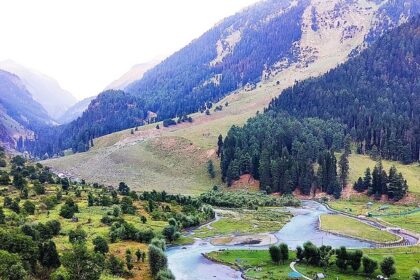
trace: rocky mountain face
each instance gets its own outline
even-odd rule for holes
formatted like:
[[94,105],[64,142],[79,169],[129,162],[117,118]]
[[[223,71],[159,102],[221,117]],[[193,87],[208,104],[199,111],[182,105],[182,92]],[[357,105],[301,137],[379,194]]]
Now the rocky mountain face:
[[[81,118],[62,129],[58,141],[62,145],[53,145],[62,149],[79,146],[84,142],[86,147],[91,139],[121,129],[121,125],[114,125],[115,119],[102,112],[93,112],[103,108],[112,108],[119,111],[112,114],[130,116],[130,121],[124,122],[129,126],[143,125],[149,111],[157,114],[157,121],[208,109],[212,104],[238,88],[245,87],[253,88],[256,83],[267,81],[278,81],[283,71],[292,69],[297,72],[309,66],[314,76],[318,76],[344,62],[350,57],[355,56],[378,38],[383,33],[405,22],[413,15],[420,12],[420,3],[416,0],[268,0],[256,4],[234,15],[223,20],[201,36],[147,72],[139,79],[124,87],[127,94],[114,98],[109,95],[104,95],[94,103],[101,106],[91,106]],[[50,150],[47,154],[53,154],[59,152]],[[63,142],[70,138],[72,142]]]
[[42,105],[52,119],[56,120],[68,109],[78,101],[72,94],[60,87],[57,81],[50,77],[35,70],[27,68],[11,60],[8,60],[0,62],[0,68],[6,71],[17,75],[30,93],[35,101]]

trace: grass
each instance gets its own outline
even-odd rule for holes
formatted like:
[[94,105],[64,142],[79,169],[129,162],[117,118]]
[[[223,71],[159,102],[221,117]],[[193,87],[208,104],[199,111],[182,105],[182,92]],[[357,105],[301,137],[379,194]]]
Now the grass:
[[[224,251],[217,251],[208,253],[207,256],[211,259],[221,262],[237,269],[247,270],[245,272],[246,277],[253,279],[287,279],[287,275],[291,270],[288,263],[278,265],[273,263],[267,250],[228,250]],[[290,253],[290,259],[294,259],[295,257],[294,251]],[[253,268],[258,268],[262,270],[256,270]]]
[[[217,251],[206,254],[209,258],[225,264],[235,268],[244,270],[245,276],[251,279],[287,279],[287,274],[292,271],[289,267],[290,261],[295,259],[295,252],[289,252],[289,260],[284,264],[277,265],[272,263],[268,250],[227,250],[225,251]],[[365,249],[364,248],[363,253],[379,262],[381,262],[385,256],[393,256],[395,260],[397,273],[389,279],[410,279],[413,268],[420,267],[418,262],[420,258],[420,247],[412,247],[408,248]],[[327,279],[354,280],[370,279],[363,275],[361,269],[354,273],[350,268],[345,272],[340,272],[334,264],[326,272]],[[298,271],[310,277],[315,273],[324,271],[320,268],[306,265],[302,263],[296,266]],[[372,279],[376,278],[376,275],[382,274],[378,269],[373,274]]]
[[402,228],[407,229],[420,234],[420,212],[416,212],[405,216],[399,216],[381,217],[381,219],[387,222]]
[[207,172],[207,161],[212,158],[215,163],[214,154],[208,157],[206,151],[198,148],[184,138],[176,137],[160,137],[162,138],[151,139],[132,145],[107,147],[48,161],[44,163],[58,170],[63,170],[80,178],[87,178],[91,182],[97,182],[109,185],[118,185],[119,181],[124,181],[133,189],[140,191],[154,189],[158,191],[164,190],[171,193],[178,193],[196,195],[206,190],[210,187],[221,183],[218,172],[215,179],[211,179]]
[[[417,205],[403,205],[384,203],[379,202],[372,200],[365,196],[355,197],[348,200],[336,200],[328,202],[329,206],[337,210],[341,211],[346,212],[353,215],[367,215],[369,212],[373,215],[382,215],[399,214],[407,212],[412,210],[417,209]],[[368,202],[372,203],[371,207],[366,206]]]
[[[420,233],[420,212],[416,212],[408,214],[404,214],[419,207],[417,204],[413,205],[408,205],[386,204],[379,202],[373,201],[364,196],[348,199],[350,200],[337,200],[329,202],[328,205],[334,209],[354,215],[366,215],[370,213],[374,215],[381,215],[376,219],[382,220],[395,226],[410,230],[417,233]],[[367,202],[371,202],[374,204],[370,207],[367,207]],[[386,209],[380,208],[386,206]]]
[[260,208],[257,210],[226,210],[220,213],[221,219],[213,223],[209,226],[202,227],[196,230],[194,236],[202,238],[206,237],[219,236],[234,234],[245,234],[262,233],[278,231],[286,223],[290,220],[291,214],[280,208]]
[[376,228],[359,221],[355,219],[340,215],[320,215],[320,228],[325,231],[340,234],[374,242],[385,243],[398,241],[399,237],[392,234],[388,232],[380,230]]
[[[399,162],[393,161],[383,160],[382,162],[383,166],[387,173],[388,173],[391,166],[395,165],[398,171],[402,173],[407,182],[409,186],[409,191],[416,194],[420,194],[420,164],[416,163],[405,165]],[[369,167],[372,171],[376,163],[375,161],[368,156],[355,154],[354,153],[350,155],[349,160],[350,169],[349,172],[349,184],[353,184],[359,177],[363,178],[365,170]]]

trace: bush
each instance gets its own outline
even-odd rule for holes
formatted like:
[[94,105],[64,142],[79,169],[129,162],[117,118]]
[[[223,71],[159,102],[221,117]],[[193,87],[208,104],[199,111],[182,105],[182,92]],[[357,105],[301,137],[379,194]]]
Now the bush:
[[175,280],[175,277],[172,272],[168,269],[161,269],[156,276],[156,280]]
[[171,125],[176,125],[176,122],[172,119],[165,119],[163,122],[163,126],[166,127],[173,126]]
[[156,276],[160,270],[168,268],[167,267],[167,258],[163,251],[159,248],[154,245],[150,245],[148,253],[149,257],[148,259],[152,275]]
[[70,230],[68,235],[69,237],[69,242],[73,244],[76,243],[83,243],[86,241],[87,235],[87,233],[82,229],[78,228],[75,230]]
[[124,262],[120,259],[114,255],[111,255],[106,263],[106,267],[110,272],[112,275],[119,276],[123,276],[125,272],[124,267]]
[[33,215],[35,212],[35,204],[28,200],[26,200],[23,205],[23,207],[26,212],[27,213],[31,215]]
[[363,271],[366,275],[370,276],[378,267],[378,263],[374,260],[373,260],[366,256],[365,255],[362,259],[363,267]]
[[389,257],[385,257],[383,261],[381,262],[380,266],[382,273],[386,275],[388,278],[392,275],[396,273],[395,262],[393,257],[387,256]]
[[94,246],[94,251],[97,252],[102,253],[100,254],[105,254],[109,252],[109,249],[107,241],[102,237],[101,236],[97,236],[92,242]]

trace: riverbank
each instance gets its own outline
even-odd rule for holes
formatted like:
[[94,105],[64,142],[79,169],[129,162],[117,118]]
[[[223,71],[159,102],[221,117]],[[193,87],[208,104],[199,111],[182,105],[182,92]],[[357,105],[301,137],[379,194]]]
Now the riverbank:
[[[223,250],[221,251],[216,251],[204,254],[206,258],[215,262],[225,265],[242,272],[245,279],[287,279],[287,275],[291,272],[290,263],[295,260],[296,256],[294,251],[290,251],[290,256],[287,262],[277,265],[272,262],[268,250]],[[407,248],[375,249],[362,249],[363,253],[376,261],[381,262],[385,256],[392,255],[395,259],[397,273],[389,279],[409,279],[412,273],[412,269],[419,266],[418,260],[420,259],[420,247],[411,247]],[[367,276],[362,273],[362,269],[353,272],[350,268],[343,272],[333,265],[328,268],[327,272],[323,272],[323,268],[308,265],[303,263],[298,263],[295,268],[298,272],[307,276],[311,277],[316,273],[322,272],[330,279],[351,280],[365,280]],[[373,274],[372,279],[381,273],[378,268]]]
[[319,228],[324,231],[330,232],[334,234],[345,236],[379,244],[397,244],[403,241],[402,237],[384,230],[379,229],[361,221],[355,218],[344,216],[339,214],[333,215],[327,215],[325,214],[320,216],[319,223]]

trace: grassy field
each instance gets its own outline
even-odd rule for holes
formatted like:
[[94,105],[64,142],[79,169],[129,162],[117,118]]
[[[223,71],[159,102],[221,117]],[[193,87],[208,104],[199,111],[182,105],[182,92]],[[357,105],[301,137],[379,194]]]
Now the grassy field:
[[[417,163],[406,165],[398,162],[392,161],[382,160],[383,166],[387,173],[388,173],[391,166],[395,165],[398,171],[402,173],[407,182],[409,186],[409,191],[420,195],[420,165]],[[368,156],[355,154],[354,153],[350,155],[349,160],[350,169],[349,172],[349,184],[353,185],[353,184],[359,177],[363,178],[365,170],[369,167],[372,171],[376,163],[375,161]]]
[[[267,250],[227,250],[225,251],[216,251],[207,254],[209,258],[213,259],[238,269],[246,270],[245,275],[253,279],[287,279],[287,274],[292,271],[289,266],[289,262],[278,265],[273,263]],[[294,259],[295,257],[294,251],[290,253],[290,259]],[[254,268],[258,267],[262,270],[257,272]]]
[[211,159],[217,164],[214,154],[207,156],[207,152],[193,145],[185,138],[175,137],[161,137],[153,138],[131,145],[112,146],[94,150],[84,153],[77,154],[58,159],[53,159],[45,163],[60,171],[64,171],[68,174],[72,174],[79,178],[85,178],[90,182],[97,182],[115,186],[121,181],[126,182],[129,186],[138,191],[149,190],[166,191],[171,193],[198,194],[217,184],[220,184],[219,168],[216,168],[217,175],[215,179],[211,179],[207,172],[207,161]]
[[420,234],[420,212],[416,212],[408,215],[401,216],[397,216],[381,217],[381,219],[396,226],[413,231]]
[[[246,277],[253,279],[287,279],[287,274],[292,271],[289,266],[291,260],[295,260],[295,252],[290,252],[289,260],[284,264],[277,265],[272,263],[270,256],[267,250],[228,250],[226,251],[218,251],[207,254],[210,258],[218,261],[235,268],[244,270]],[[420,258],[420,247],[413,247],[411,248],[373,249],[367,249],[362,251],[366,254],[379,262],[386,256],[392,255],[395,259],[397,272],[391,279],[409,279],[411,275],[413,268],[420,267],[418,262]],[[335,266],[331,266],[326,272],[327,279],[354,280],[370,279],[361,273],[361,270],[354,272],[349,269],[345,272],[340,272]],[[296,266],[297,270],[307,276],[311,276],[315,273],[319,272],[323,272],[321,268],[305,265],[307,264],[300,264]],[[378,269],[373,275],[372,279],[381,273]]]
[[[328,202],[329,206],[337,210],[341,211],[346,212],[353,215],[367,215],[369,212],[373,215],[389,215],[400,214],[405,213],[418,208],[417,204],[407,205],[402,205],[386,203],[383,203],[372,200],[365,196],[355,197],[347,200],[344,199],[340,200],[336,200]],[[367,205],[368,201],[372,203],[372,207]]]
[[[395,226],[407,229],[415,232],[420,233],[420,212],[417,212],[406,214],[413,210],[418,209],[418,203],[414,203],[409,205],[386,204],[371,200],[364,196],[360,197],[356,197],[346,200],[339,200],[331,201],[327,204],[334,209],[354,215],[368,215],[369,212],[376,218],[382,220]],[[372,206],[368,207],[367,202],[373,202]]]
[[261,207],[257,210],[241,210],[237,209],[227,210],[220,212],[221,219],[213,223],[209,226],[202,227],[196,230],[194,236],[203,238],[206,237],[219,236],[235,234],[245,234],[262,233],[278,231],[286,223],[290,220],[291,214],[280,208],[263,208]]
[[320,220],[320,228],[325,231],[344,235],[366,240],[383,243],[390,242],[394,242],[399,240],[399,237],[385,231],[382,231],[371,226],[361,222],[355,219],[340,215],[321,215]]

